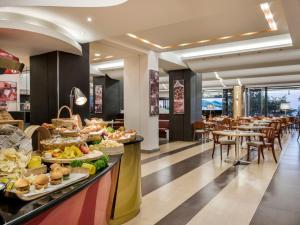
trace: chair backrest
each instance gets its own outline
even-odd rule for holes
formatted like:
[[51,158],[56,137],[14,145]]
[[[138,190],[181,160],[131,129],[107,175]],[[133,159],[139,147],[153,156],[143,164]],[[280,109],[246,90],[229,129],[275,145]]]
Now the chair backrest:
[[[213,131],[217,131],[226,130],[229,128],[222,125],[216,125],[213,130]],[[219,143],[219,139],[220,135],[216,134],[213,132],[212,131],[213,137],[214,144],[215,143]]]
[[267,127],[269,128],[263,128],[261,131],[261,133],[265,134],[265,136],[261,138],[263,139],[265,138],[266,139],[268,143],[274,143],[275,135],[275,129],[272,127]]
[[225,118],[222,120],[222,124],[226,125],[230,125],[231,121],[231,119],[229,118]]
[[195,121],[193,124],[193,128],[194,130],[199,129],[205,129],[206,127],[204,122],[202,121]]

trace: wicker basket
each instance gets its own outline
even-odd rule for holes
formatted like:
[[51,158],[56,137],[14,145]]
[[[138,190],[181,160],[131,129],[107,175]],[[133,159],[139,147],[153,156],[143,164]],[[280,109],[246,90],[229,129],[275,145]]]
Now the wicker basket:
[[[71,109],[67,106],[62,106],[59,110],[57,116],[57,118],[53,119],[52,120],[52,124],[57,127],[64,127],[69,129],[73,129],[74,126],[77,126],[78,128],[78,122],[74,118]],[[67,109],[69,113],[70,118],[60,118],[61,114],[61,113],[63,109]]]

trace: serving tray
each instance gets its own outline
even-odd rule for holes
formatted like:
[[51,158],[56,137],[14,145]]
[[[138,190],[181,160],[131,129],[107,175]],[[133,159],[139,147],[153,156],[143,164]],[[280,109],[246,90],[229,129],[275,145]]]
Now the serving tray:
[[67,159],[63,159],[55,158],[54,157],[48,158],[42,157],[42,161],[48,163],[55,163],[64,164],[68,164],[75,160],[79,160],[92,161],[96,160],[102,157],[103,155],[104,154],[100,151],[96,151],[96,150],[91,152],[87,154],[86,154],[81,157]]
[[[70,174],[70,178],[68,180],[64,180],[61,184],[55,185],[51,185],[50,182],[47,189],[36,191],[34,185],[30,185],[30,192],[26,194],[20,194],[16,193],[16,190],[14,189],[10,191],[6,191],[5,196],[7,197],[11,197],[18,198],[24,201],[31,201],[41,197],[52,193],[60,190],[71,185],[88,178],[89,174],[87,169],[81,168],[83,169],[71,171],[73,172]],[[48,175],[50,174],[45,174]]]

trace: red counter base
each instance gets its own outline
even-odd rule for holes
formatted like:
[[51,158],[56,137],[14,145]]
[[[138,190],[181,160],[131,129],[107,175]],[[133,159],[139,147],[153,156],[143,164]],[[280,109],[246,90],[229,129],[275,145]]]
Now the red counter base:
[[116,181],[115,176],[117,176],[118,168],[118,163],[112,170],[108,172],[96,182],[90,185],[78,193],[54,207],[39,215],[28,222],[24,225],[107,225],[109,221],[111,210],[112,203],[110,202],[115,191],[115,186]]

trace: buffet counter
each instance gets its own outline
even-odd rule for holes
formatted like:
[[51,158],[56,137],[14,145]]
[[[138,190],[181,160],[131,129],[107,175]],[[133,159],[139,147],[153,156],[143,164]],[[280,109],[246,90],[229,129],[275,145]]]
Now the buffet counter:
[[55,224],[72,225],[78,225],[95,224],[99,225],[114,224],[121,224],[134,217],[138,213],[141,202],[141,181],[140,144],[144,139],[138,135],[136,140],[125,144],[125,151],[123,155],[110,156],[109,165],[107,168],[87,179],[58,191],[29,202],[25,202],[17,199],[0,197],[0,224],[5,224],[10,225],[14,224],[37,225],[51,225]]

